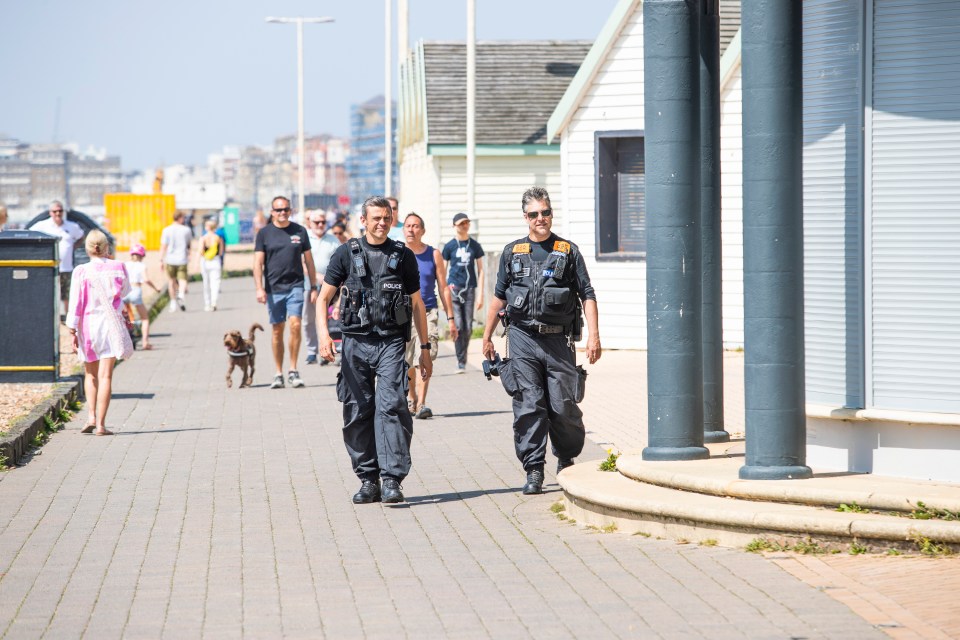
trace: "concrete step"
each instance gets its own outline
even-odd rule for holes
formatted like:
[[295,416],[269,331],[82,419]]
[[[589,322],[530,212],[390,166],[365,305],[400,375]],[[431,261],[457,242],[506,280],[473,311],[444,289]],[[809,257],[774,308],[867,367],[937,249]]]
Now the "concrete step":
[[741,480],[738,476],[739,469],[744,464],[743,441],[708,445],[712,455],[708,460],[660,462],[644,461],[639,452],[622,454],[617,461],[617,468],[624,475],[638,481],[670,488],[718,496],[752,500],[803,504],[835,508],[842,504],[859,506],[867,509],[909,513],[920,508],[943,510],[960,513],[960,485],[940,482],[889,477],[863,473],[844,473],[816,472],[812,478],[792,480]]
[[903,551],[917,551],[919,542],[925,539],[960,547],[960,522],[940,520],[918,520],[891,514],[839,512],[833,509],[810,505],[746,499],[700,493],[642,482],[618,472],[600,472],[599,460],[582,462],[563,471],[557,478],[564,491],[567,516],[582,524],[603,528],[615,524],[618,531],[736,547],[742,547],[761,537],[789,545],[810,538],[826,547],[842,548],[855,542],[875,550],[893,548]]

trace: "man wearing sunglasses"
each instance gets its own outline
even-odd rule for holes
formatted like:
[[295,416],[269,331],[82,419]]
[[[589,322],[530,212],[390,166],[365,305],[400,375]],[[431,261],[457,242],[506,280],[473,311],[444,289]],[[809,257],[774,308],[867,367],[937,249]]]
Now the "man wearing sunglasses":
[[513,399],[515,450],[528,476],[522,492],[527,495],[542,493],[547,437],[558,460],[557,473],[572,465],[583,448],[585,435],[582,413],[577,404],[581,381],[577,372],[575,344],[580,329],[581,307],[585,313],[587,327],[586,356],[591,365],[601,357],[596,297],[581,253],[576,245],[552,233],[553,212],[547,190],[533,186],[522,195],[522,208],[529,235],[506,245],[501,256],[494,297],[489,309],[482,344],[484,357],[493,362],[496,353],[491,338],[503,309],[508,326],[509,362],[500,369],[501,382]]
[[66,219],[66,215],[64,207],[60,201],[53,201],[50,206],[48,218],[37,223],[32,229],[55,237],[59,240],[59,279],[61,300],[65,312],[69,297],[73,266],[74,244],[83,237],[84,233],[80,226]]
[[283,388],[284,331],[288,318],[290,323],[289,343],[290,368],[288,372],[288,381],[293,388],[303,388],[305,384],[296,370],[301,340],[301,320],[305,303],[304,276],[304,263],[307,271],[307,281],[310,287],[308,295],[309,304],[315,305],[317,300],[316,275],[309,237],[304,227],[290,221],[291,209],[289,198],[278,196],[273,199],[271,221],[257,233],[255,241],[254,277],[257,301],[267,305],[269,321],[272,326],[272,344],[276,374],[270,389]]

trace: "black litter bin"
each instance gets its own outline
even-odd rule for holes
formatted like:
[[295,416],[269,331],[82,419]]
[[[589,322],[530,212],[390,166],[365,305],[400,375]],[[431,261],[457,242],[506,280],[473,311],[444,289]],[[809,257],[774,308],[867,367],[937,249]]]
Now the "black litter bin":
[[55,382],[59,376],[59,259],[57,238],[35,231],[0,231],[0,382]]

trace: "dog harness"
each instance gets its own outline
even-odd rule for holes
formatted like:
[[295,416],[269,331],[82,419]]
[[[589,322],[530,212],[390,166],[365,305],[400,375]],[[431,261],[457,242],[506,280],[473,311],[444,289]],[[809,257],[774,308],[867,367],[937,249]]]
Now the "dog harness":
[[252,350],[246,350],[248,351],[240,352],[228,351],[228,355],[232,357],[242,357],[249,356],[252,352]]

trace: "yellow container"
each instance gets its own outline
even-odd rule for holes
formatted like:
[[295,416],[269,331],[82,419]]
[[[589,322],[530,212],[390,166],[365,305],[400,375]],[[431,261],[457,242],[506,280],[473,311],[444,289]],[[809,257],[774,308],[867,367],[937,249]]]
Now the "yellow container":
[[128,250],[133,244],[140,243],[149,251],[159,250],[161,230],[172,222],[176,207],[174,195],[162,194],[151,194],[147,195],[122,193],[104,195],[105,213],[111,233],[115,236],[118,252]]

